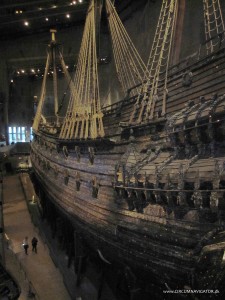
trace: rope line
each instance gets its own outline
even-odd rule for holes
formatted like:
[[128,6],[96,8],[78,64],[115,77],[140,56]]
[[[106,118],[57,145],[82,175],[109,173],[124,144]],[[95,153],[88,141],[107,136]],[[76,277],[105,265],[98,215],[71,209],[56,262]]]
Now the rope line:
[[220,43],[224,41],[225,37],[224,36],[220,39],[222,40],[217,39],[213,39],[212,37],[224,32],[225,28],[221,9],[220,2],[219,0],[203,0],[204,18],[205,37],[208,42],[206,45],[206,50],[208,55],[209,54],[216,50],[216,46],[217,48]]
[[66,116],[59,136],[62,139],[82,139],[102,137],[104,136],[104,130],[102,118],[103,118],[103,114],[101,111],[97,63],[96,38],[96,8],[95,1],[91,0],[88,10],[78,59],[76,71],[74,79],[75,94],[71,95]]
[[[148,72],[146,66],[140,56],[123,25],[113,5],[111,0],[106,0],[106,10],[108,19],[110,34],[111,32],[112,45],[117,75],[120,82],[125,95],[131,87],[138,85],[141,82],[144,75]],[[139,93],[139,86],[131,91],[130,95],[133,96]]]
[[130,123],[140,123],[146,121],[153,118],[155,113],[155,105],[159,98],[158,92],[158,88],[159,82],[164,82],[164,85],[162,98],[162,114],[165,115],[166,111],[167,85],[167,79],[169,62],[176,21],[177,16],[178,2],[177,0],[164,0],[161,7],[160,14],[154,38],[147,65],[148,71],[143,78],[142,83],[142,87],[138,95],[137,100],[130,118]]

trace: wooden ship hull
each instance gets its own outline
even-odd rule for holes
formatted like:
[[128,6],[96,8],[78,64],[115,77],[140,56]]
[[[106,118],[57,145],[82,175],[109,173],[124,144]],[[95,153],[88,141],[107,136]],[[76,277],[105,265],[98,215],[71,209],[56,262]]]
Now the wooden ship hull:
[[[158,299],[164,299],[164,291],[182,289],[213,290],[211,297],[219,292],[221,297],[224,292],[223,282],[225,275],[224,261],[225,215],[225,152],[224,148],[225,94],[224,78],[225,74],[225,49],[221,41],[213,52],[207,55],[201,48],[195,55],[168,69],[166,90],[164,81],[157,82],[157,97],[151,99],[150,111],[145,97],[134,92],[136,87],[130,89],[125,99],[102,110],[103,118],[104,134],[93,138],[83,133],[88,131],[91,121],[87,121],[86,112],[82,120],[71,110],[67,116],[67,122],[60,134],[45,125],[34,128],[34,139],[31,145],[31,157],[37,189],[44,215],[50,220],[53,232],[61,231],[71,261],[75,262],[75,269],[79,277],[82,259],[87,254],[97,256],[108,269],[113,268],[118,280],[117,287],[121,284],[119,277],[125,280],[130,297],[155,294]],[[74,116],[74,122],[69,119]]]
[[[195,288],[212,288],[218,286],[224,278],[223,254],[224,226],[224,187],[225,182],[224,165],[224,144],[225,88],[223,78],[225,74],[225,48],[185,68],[176,67],[169,78],[171,94],[168,103],[172,115],[167,120],[159,116],[156,121],[143,124],[139,126],[123,127],[129,120],[135,98],[125,100],[108,108],[103,119],[106,134],[104,139],[71,141],[66,142],[40,131],[36,134],[31,146],[31,158],[35,175],[39,183],[42,207],[47,210],[47,199],[67,215],[74,227],[91,248],[99,252],[110,261],[115,261],[126,266],[152,274],[168,285],[181,287],[185,285]],[[189,87],[183,84],[183,74],[191,71],[193,80]],[[211,276],[215,276],[210,281],[206,280]],[[218,269],[222,277],[218,279]]]

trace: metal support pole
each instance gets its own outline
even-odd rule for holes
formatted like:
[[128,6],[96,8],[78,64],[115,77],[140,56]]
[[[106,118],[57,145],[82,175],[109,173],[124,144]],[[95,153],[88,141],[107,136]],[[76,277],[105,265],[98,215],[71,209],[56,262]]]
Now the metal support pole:
[[3,266],[5,265],[5,261],[4,244],[4,231],[3,214],[3,191],[2,178],[0,173],[0,261]]
[[3,111],[4,129],[3,131],[6,139],[6,143],[7,145],[9,144],[8,133],[8,112],[9,94],[9,85],[8,74],[7,65],[5,60],[0,60],[0,92],[2,96],[3,106]]

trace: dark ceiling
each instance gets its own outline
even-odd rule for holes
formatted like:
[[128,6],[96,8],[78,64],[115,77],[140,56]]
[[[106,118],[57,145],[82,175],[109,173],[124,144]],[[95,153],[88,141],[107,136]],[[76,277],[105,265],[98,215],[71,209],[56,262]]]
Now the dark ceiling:
[[[76,25],[84,21],[88,5],[90,0],[21,0],[0,0],[0,40],[5,40],[25,36],[25,35],[48,32],[50,28],[55,28],[58,30]],[[141,5],[147,1],[145,0],[116,0],[115,5],[119,13],[127,12],[130,13],[137,9]],[[105,0],[96,0],[100,2]]]
[[[0,40],[7,48],[7,42],[14,39],[21,38],[29,35],[32,36],[39,34],[49,34],[49,30],[54,28],[58,31],[70,27],[82,24],[83,25],[90,0],[7,0],[0,0]],[[42,78],[44,71],[45,58],[41,55],[36,57],[25,56],[22,49],[18,49],[19,53],[16,57],[8,58],[7,63],[8,72],[11,78],[28,76],[37,79]],[[115,5],[118,12],[122,18],[124,20],[132,16],[133,12],[142,7],[149,0],[115,0]],[[73,72],[74,68],[74,61],[75,53],[64,53],[64,57],[68,66],[68,71]],[[106,13],[102,15],[103,23],[107,24],[106,21]],[[103,0],[95,0],[99,2],[105,1]],[[47,39],[46,44],[49,43]]]
[[41,32],[49,31],[49,29],[53,27],[58,29],[71,26],[84,20],[89,0],[78,0],[74,1],[58,0],[30,0],[26,1],[10,0],[0,0],[0,39],[5,39]]

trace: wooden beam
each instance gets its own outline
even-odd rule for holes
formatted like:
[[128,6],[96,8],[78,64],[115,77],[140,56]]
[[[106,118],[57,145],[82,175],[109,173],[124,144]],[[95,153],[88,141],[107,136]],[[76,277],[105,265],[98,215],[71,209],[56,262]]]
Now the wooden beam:
[[177,64],[179,62],[180,58],[181,44],[182,40],[184,23],[184,19],[186,4],[186,0],[179,0],[178,3],[177,19],[176,21],[175,28],[175,32],[173,40],[173,46],[171,54],[171,65]]

